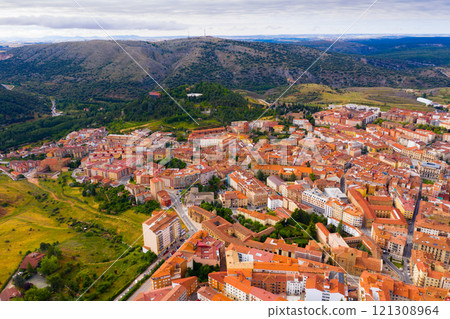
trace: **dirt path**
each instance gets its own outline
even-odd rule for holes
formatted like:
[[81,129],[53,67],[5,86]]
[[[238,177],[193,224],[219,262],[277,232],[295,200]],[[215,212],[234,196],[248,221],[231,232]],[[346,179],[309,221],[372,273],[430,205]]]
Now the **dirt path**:
[[51,195],[54,199],[54,200],[67,203],[71,205],[72,209],[74,207],[74,203],[72,201],[66,200],[65,200],[58,198],[56,194],[52,191],[42,187],[43,186],[40,186],[39,182],[36,178],[32,177],[33,178],[29,178],[28,181],[33,184],[40,188],[40,189],[45,191],[51,194]]

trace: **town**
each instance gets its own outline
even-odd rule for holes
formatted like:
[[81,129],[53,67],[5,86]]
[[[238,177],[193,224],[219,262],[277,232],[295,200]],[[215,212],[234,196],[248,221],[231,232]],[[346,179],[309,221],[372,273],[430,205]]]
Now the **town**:
[[[125,134],[110,134],[106,128],[88,128],[72,132],[58,142],[46,142],[37,147],[20,148],[1,155],[0,171],[12,180],[54,179],[68,173],[74,185],[85,185],[84,192],[90,191],[89,185],[119,190],[131,205],[156,207],[148,219],[142,221],[142,231],[133,235],[140,236],[142,253],[153,252],[157,257],[154,264],[117,296],[115,300],[170,301],[200,300],[205,301],[433,301],[450,299],[450,113],[434,110],[428,112],[397,108],[382,113],[380,108],[354,104],[332,105],[307,117],[303,112],[291,112],[274,118],[233,122],[228,126],[193,130],[186,141],[179,141],[172,132],[137,129]],[[18,269],[37,268],[44,256],[39,252],[30,252]],[[11,283],[0,294],[1,301],[20,297],[21,291]],[[117,209],[105,206],[105,211]]]

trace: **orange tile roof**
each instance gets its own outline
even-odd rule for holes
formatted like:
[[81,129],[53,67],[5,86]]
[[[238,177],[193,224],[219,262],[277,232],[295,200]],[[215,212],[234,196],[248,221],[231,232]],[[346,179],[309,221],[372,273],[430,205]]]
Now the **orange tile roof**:
[[243,280],[239,280],[239,278],[234,276],[228,276],[224,278],[225,283],[230,285],[243,292],[247,294],[249,294],[252,288],[251,285],[250,281],[245,279]]

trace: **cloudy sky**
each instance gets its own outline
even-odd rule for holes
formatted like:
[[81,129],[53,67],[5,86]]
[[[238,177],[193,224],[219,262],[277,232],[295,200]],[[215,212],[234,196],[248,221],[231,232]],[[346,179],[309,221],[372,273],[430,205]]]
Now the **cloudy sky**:
[[[0,0],[0,40],[14,40],[68,37],[106,37],[105,33],[95,22],[94,17],[111,36],[135,35],[146,37],[185,36],[202,36],[205,30],[208,35],[217,36],[300,34],[340,34],[349,27],[352,23],[375,0],[157,0],[33,0]],[[347,32],[351,34],[450,34],[450,0],[380,0]]]

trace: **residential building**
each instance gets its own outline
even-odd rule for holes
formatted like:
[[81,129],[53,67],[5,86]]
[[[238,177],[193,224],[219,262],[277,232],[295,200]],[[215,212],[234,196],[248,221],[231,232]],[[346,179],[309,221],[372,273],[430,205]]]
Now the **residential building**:
[[430,253],[432,254],[434,259],[448,265],[450,262],[450,238],[447,237],[433,236],[424,233],[416,232],[415,231],[413,239],[413,249]]
[[219,292],[208,286],[202,286],[197,292],[198,300],[203,301],[231,301],[233,300],[227,297],[223,294]]
[[272,210],[274,210],[280,207],[283,207],[283,197],[279,195],[269,195],[268,198],[267,207]]
[[286,182],[277,175],[272,175],[267,178],[267,186],[271,188],[276,192],[280,192],[280,186],[286,184]]
[[305,288],[305,301],[346,301],[348,296],[348,290],[345,284],[344,273],[336,273],[335,278],[329,278],[329,276],[317,275],[313,275],[308,277],[306,281]]
[[251,175],[245,171],[236,171],[230,174],[229,174],[227,178],[229,186],[245,194],[248,200],[248,204],[257,207],[267,207],[267,200],[268,196],[272,194],[273,190],[260,181],[255,177]]
[[157,197],[157,193],[165,189],[164,186],[164,184],[162,180],[158,178],[152,178],[150,181],[150,186],[152,197],[156,199]]
[[359,276],[365,271],[376,273],[380,273],[383,267],[383,263],[381,259],[370,257],[367,252],[358,250],[354,248],[348,247],[337,247],[331,249],[331,254],[334,264],[344,268],[349,274]]
[[203,201],[212,203],[213,201],[214,203],[214,192],[199,192],[197,187],[191,187],[190,191],[186,194],[185,199],[185,204],[187,207],[194,206],[199,206]]
[[450,270],[449,266],[441,262],[434,260],[433,254],[426,252],[413,249],[412,254],[410,260],[411,277],[414,284],[419,287],[435,287],[450,290]]
[[402,282],[394,280],[390,277],[385,275],[370,273],[366,271],[361,274],[359,282],[358,297],[359,301],[436,301],[445,300],[450,295],[448,290],[431,287],[425,288],[420,288],[413,285],[409,285]]
[[143,249],[145,253],[150,250],[158,255],[173,243],[181,237],[181,226],[179,218],[175,211],[170,210],[168,211],[163,211],[153,212],[153,216],[143,223],[143,229],[144,245]]
[[185,301],[189,300],[189,297],[194,293],[198,286],[198,282],[197,277],[190,277],[186,278],[173,280],[171,286],[164,287],[151,290],[147,292],[142,292],[138,294],[134,301]]
[[309,206],[313,208],[315,212],[322,214],[326,213],[325,212],[325,203],[327,202],[328,198],[323,192],[316,188],[315,189],[307,190],[303,192],[302,199],[302,203]]
[[189,207],[188,208],[188,214],[191,219],[195,222],[197,223],[201,223],[206,220],[208,220],[216,216],[215,212],[210,212],[197,206],[191,206]]
[[278,222],[282,220],[280,217],[271,215],[272,214],[267,214],[254,211],[242,208],[238,208],[237,210],[237,214],[239,215],[243,215],[246,219],[249,219],[253,221],[256,221],[264,225],[269,225],[273,226]]
[[232,208],[245,207],[248,205],[248,200],[246,195],[244,195],[241,191],[235,190],[237,191],[228,191],[219,195],[219,198],[222,203],[224,207]]

